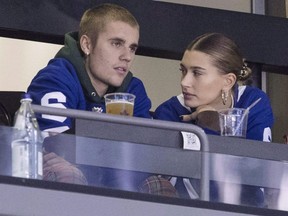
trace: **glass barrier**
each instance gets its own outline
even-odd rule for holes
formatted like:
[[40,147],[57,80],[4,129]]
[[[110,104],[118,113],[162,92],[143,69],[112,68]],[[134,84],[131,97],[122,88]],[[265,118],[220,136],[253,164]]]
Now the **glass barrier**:
[[[44,141],[44,158],[43,167],[44,173],[43,180],[84,185],[94,187],[99,187],[157,195],[173,197],[181,199],[200,199],[201,189],[200,183],[201,175],[201,159],[204,153],[209,158],[210,164],[209,183],[210,194],[208,201],[283,210],[287,212],[288,186],[288,164],[284,161],[276,161],[220,154],[187,150],[180,148],[121,141],[67,134],[59,134],[46,137]],[[11,176],[11,136],[14,129],[10,127],[0,126],[1,151],[0,175]]]

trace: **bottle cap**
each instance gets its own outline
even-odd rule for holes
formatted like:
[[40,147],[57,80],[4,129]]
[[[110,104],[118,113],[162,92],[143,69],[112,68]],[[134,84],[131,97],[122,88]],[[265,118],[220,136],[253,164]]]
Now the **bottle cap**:
[[31,99],[31,95],[29,93],[25,93],[22,95],[22,99]]
[[23,100],[28,101],[32,101],[31,95],[28,93],[24,93],[22,96],[21,101],[20,99],[20,103],[22,100],[25,101]]

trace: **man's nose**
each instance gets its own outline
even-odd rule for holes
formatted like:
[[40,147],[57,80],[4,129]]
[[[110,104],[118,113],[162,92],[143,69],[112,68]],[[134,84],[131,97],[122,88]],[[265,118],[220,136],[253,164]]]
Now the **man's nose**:
[[133,57],[135,54],[131,52],[131,49],[129,48],[125,48],[127,47],[123,48],[122,52],[120,56],[120,60],[123,60],[129,62],[133,59]]

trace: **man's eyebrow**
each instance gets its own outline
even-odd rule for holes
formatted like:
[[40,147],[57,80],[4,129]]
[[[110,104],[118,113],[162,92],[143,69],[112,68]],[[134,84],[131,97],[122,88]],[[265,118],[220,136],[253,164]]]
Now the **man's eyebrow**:
[[[108,40],[115,41],[116,41],[124,43],[127,41],[123,39],[118,37],[114,37],[116,38],[112,38]],[[133,43],[129,46],[131,47],[138,48],[139,44],[138,46],[138,43]]]
[[138,48],[139,45],[137,43],[133,43],[129,46],[131,47]]
[[126,42],[124,39],[117,37],[112,38],[108,39],[111,41],[115,41],[124,42],[122,43]]

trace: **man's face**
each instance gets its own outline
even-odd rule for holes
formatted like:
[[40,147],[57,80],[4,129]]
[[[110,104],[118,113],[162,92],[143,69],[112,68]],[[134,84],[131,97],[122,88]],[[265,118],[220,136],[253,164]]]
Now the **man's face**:
[[110,86],[119,87],[122,83],[128,72],[134,59],[136,50],[138,46],[139,34],[139,29],[136,27],[132,27],[128,24],[120,21],[116,21],[107,23],[104,31],[99,34],[95,48],[91,47],[90,53],[87,57],[85,65],[89,76],[93,85],[97,92],[99,96],[103,96],[106,92],[109,85]]

